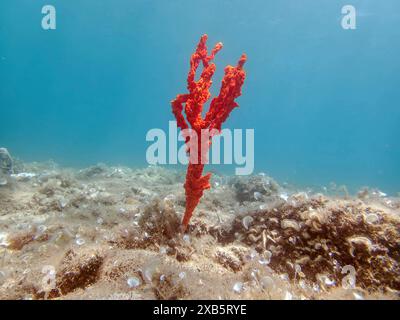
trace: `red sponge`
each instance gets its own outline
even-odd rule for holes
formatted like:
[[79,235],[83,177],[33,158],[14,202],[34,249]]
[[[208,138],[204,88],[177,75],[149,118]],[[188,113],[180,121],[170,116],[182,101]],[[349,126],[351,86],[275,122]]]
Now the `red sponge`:
[[[216,132],[220,132],[222,123],[228,118],[231,111],[239,105],[234,100],[241,95],[241,89],[246,75],[243,66],[246,60],[246,54],[242,55],[236,67],[228,65],[225,69],[225,73],[222,83],[219,95],[212,99],[209,110],[204,118],[202,118],[203,105],[210,99],[210,88],[212,84],[212,80],[216,67],[214,63],[210,63],[214,58],[215,54],[222,49],[222,43],[216,43],[209,56],[206,48],[207,35],[203,35],[200,40],[195,52],[191,57],[190,66],[187,81],[188,94],[179,94],[172,102],[172,111],[176,118],[178,127],[182,129],[192,129],[197,135],[197,141],[191,141],[190,137],[186,138],[186,143],[188,148],[188,152],[191,152],[190,145],[196,154],[191,154],[189,158],[189,163],[186,177],[186,181],[184,185],[186,197],[186,208],[182,223],[183,229],[186,230],[189,221],[205,190],[210,188],[210,172],[202,177],[205,161],[205,156],[211,144],[212,135]],[[198,81],[195,81],[195,74],[201,61],[203,65],[203,70]],[[201,131],[208,128],[209,133],[205,135]],[[183,104],[185,109],[186,119],[183,115]],[[193,143],[197,143],[197,148],[193,148]],[[203,139],[208,139],[207,144]]]

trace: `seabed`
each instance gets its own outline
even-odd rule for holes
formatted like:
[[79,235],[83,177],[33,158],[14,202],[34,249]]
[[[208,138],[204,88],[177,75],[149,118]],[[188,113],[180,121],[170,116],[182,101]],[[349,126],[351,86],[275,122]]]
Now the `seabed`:
[[101,164],[81,170],[60,167],[53,163],[19,163],[14,164],[14,174],[3,176],[0,188],[0,299],[399,299],[400,281],[400,236],[400,198],[387,196],[378,190],[363,189],[356,195],[350,195],[336,188],[324,190],[303,190],[280,184],[263,174],[246,177],[232,177],[213,174],[211,189],[206,191],[191,221],[186,235],[179,232],[185,205],[183,185],[185,173],[158,167],[136,169],[124,167],[112,167]]

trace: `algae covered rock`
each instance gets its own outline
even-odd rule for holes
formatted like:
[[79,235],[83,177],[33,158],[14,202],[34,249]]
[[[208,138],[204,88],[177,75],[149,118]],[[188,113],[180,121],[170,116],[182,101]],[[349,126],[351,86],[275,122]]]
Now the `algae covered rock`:
[[236,195],[236,199],[240,202],[249,201],[247,202],[260,201],[265,196],[270,196],[277,193],[279,189],[279,185],[271,178],[262,174],[257,176],[243,177],[237,177],[233,179],[232,184]]
[[89,179],[94,177],[103,175],[103,174],[107,173],[108,169],[108,167],[104,164],[100,163],[98,164],[85,169],[80,170],[77,176],[79,180],[80,179]]

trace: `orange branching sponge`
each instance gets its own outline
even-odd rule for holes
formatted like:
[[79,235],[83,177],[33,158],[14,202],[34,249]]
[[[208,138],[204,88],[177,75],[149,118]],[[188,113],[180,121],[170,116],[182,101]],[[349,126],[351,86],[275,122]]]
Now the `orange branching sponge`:
[[[245,73],[243,66],[246,60],[246,54],[242,55],[238,63],[235,67],[229,65],[226,67],[219,95],[212,99],[209,109],[204,118],[202,116],[203,105],[210,99],[210,88],[212,84],[212,80],[216,67],[214,63],[210,63],[214,58],[216,53],[222,48],[222,43],[217,43],[209,55],[206,47],[207,35],[203,35],[200,40],[195,53],[191,56],[190,65],[187,81],[188,94],[179,94],[172,102],[172,111],[176,118],[178,127],[182,130],[191,130],[190,134],[186,136],[186,143],[189,154],[189,163],[186,177],[186,181],[184,185],[186,197],[186,208],[182,223],[183,230],[186,230],[189,221],[205,190],[210,188],[210,172],[203,176],[204,165],[207,161],[207,153],[211,143],[212,136],[220,132],[222,123],[227,119],[231,111],[239,105],[234,100],[241,95],[241,88],[245,79]],[[203,70],[198,81],[195,81],[195,75],[201,61],[203,65]],[[185,109],[186,119],[183,115],[183,104]]]

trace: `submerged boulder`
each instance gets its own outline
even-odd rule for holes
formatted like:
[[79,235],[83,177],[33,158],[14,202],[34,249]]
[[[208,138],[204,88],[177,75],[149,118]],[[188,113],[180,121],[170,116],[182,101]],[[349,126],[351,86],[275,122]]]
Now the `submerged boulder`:
[[108,172],[109,168],[104,164],[103,163],[99,163],[99,164],[80,170],[76,177],[79,179],[88,179],[96,177],[103,175]]
[[233,179],[232,184],[234,190],[236,195],[236,199],[241,203],[246,201],[250,202],[257,201],[262,201],[264,197],[268,197],[277,193],[279,189],[279,185],[271,178],[267,176],[263,175],[256,175],[258,176],[242,177],[237,177]]

